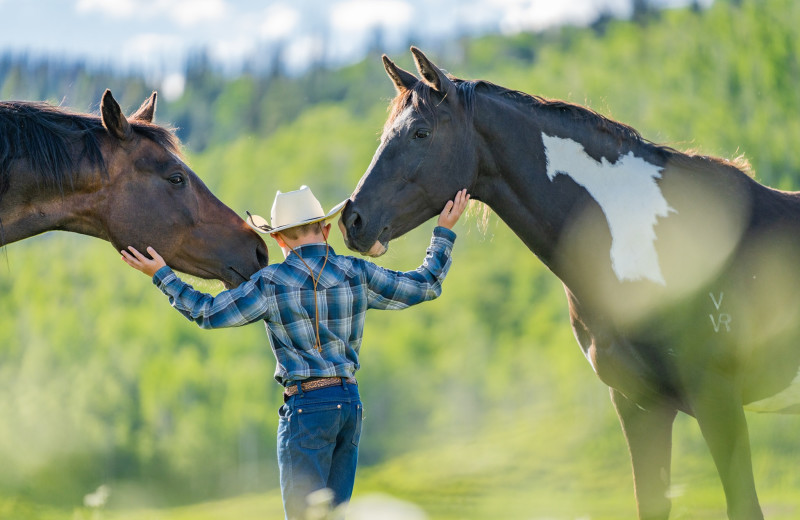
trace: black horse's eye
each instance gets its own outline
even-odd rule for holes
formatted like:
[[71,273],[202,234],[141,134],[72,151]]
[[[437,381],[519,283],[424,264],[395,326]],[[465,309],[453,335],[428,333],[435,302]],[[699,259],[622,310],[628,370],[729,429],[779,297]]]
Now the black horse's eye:
[[421,129],[416,131],[415,132],[413,138],[416,139],[422,139],[426,138],[430,135],[430,131],[425,129]]
[[184,176],[180,173],[175,173],[168,177],[168,181],[173,185],[179,185],[184,184],[185,180]]

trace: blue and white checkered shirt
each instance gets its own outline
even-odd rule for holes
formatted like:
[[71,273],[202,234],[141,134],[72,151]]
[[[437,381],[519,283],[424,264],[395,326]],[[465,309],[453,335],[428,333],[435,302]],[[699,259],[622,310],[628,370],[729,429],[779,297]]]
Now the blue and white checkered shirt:
[[[204,328],[232,327],[265,320],[268,337],[277,360],[275,379],[284,386],[311,377],[352,377],[359,368],[359,353],[367,309],[401,309],[438,297],[451,262],[451,254],[456,236],[450,229],[436,226],[423,264],[414,271],[402,272],[387,270],[363,259],[338,255],[330,248],[327,262],[317,286],[321,352],[316,349],[315,309],[313,283],[309,271],[296,255],[290,254],[285,261],[262,269],[238,287],[212,296],[195,290],[183,281],[168,267],[161,268],[153,277],[154,284],[169,297],[171,305],[186,317]],[[326,244],[308,244],[295,249],[317,275],[324,261]]]

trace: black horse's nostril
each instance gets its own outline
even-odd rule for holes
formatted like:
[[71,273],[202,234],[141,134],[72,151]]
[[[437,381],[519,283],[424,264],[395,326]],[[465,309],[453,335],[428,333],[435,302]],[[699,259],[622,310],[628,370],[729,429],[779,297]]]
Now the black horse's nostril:
[[357,230],[361,227],[362,223],[361,217],[357,211],[350,208],[346,208],[351,210],[349,212],[345,219],[345,225],[348,230]]

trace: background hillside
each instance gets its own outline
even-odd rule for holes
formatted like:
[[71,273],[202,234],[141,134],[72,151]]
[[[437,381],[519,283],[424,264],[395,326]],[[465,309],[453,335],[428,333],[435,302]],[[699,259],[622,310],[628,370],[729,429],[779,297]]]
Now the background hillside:
[[[82,236],[52,233],[2,248],[0,263],[0,518],[279,518],[281,507],[276,489],[275,434],[281,389],[273,379],[274,361],[261,324],[232,330],[202,331],[178,315],[145,277],[125,266],[109,244]],[[376,312],[368,317],[359,378],[367,411],[355,499],[381,493],[408,502],[433,519],[542,518],[632,518],[635,511],[627,450],[605,386],[596,379],[571,336],[562,286],[495,216],[484,230],[477,215],[460,222],[453,268],[440,300],[400,313]],[[424,52],[457,77],[483,79],[525,92],[577,102],[631,125],[652,141],[730,158],[744,153],[760,182],[783,189],[800,188],[800,91],[800,5],[790,0],[717,0],[709,9],[645,10],[631,22],[602,18],[591,27],[461,40]],[[199,55],[187,65],[187,89],[179,100],[158,105],[157,121],[178,128],[190,165],[219,197],[238,212],[268,210],[275,192],[309,184],[327,208],[348,196],[369,163],[394,92],[376,53],[355,66],[334,70],[317,68],[296,79],[273,74],[225,77]],[[109,87],[126,108],[133,111],[153,88],[145,79],[110,74],[76,65],[8,55],[0,59],[0,98],[48,100],[82,110],[96,110],[103,89]],[[800,517],[798,417],[749,415],[756,479],[768,519]],[[724,496],[696,423],[680,416],[675,429],[675,518],[721,518],[724,514]],[[433,221],[396,242],[378,263],[396,269],[413,269],[421,262]],[[105,483],[112,491],[103,515],[83,507],[83,497]],[[413,71],[410,54],[391,57]],[[218,284],[197,281],[204,290],[218,291]],[[346,250],[338,236],[331,243],[340,254]],[[272,262],[283,256],[269,243]]]

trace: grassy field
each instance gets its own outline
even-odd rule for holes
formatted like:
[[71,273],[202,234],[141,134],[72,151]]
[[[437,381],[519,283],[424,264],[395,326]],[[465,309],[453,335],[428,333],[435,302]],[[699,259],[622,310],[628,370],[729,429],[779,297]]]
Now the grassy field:
[[[546,407],[492,419],[493,429],[485,425],[473,430],[431,432],[427,445],[378,466],[362,468],[357,476],[355,495],[347,516],[352,520],[380,519],[395,520],[482,520],[495,518],[529,520],[618,520],[636,517],[627,453],[621,433],[611,434],[618,427],[610,403],[607,409],[564,411]],[[282,507],[278,490],[174,508],[117,507],[113,489],[108,509],[98,510],[84,508],[57,510],[9,499],[0,502],[0,518],[13,520],[246,520],[282,518]],[[681,416],[676,423],[673,465],[673,519],[725,519],[724,497],[713,466],[694,420]],[[763,443],[774,442],[776,434],[796,432],[800,418],[750,414],[749,419],[753,436],[755,473],[766,518],[774,520],[788,520],[800,517],[800,495],[796,470],[797,452],[780,454],[760,449]],[[130,495],[124,502],[131,504]]]

